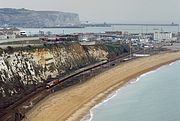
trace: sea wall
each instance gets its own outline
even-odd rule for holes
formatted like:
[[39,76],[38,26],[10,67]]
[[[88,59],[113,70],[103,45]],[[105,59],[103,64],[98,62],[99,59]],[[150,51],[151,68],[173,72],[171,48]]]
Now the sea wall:
[[108,60],[120,55],[125,52],[129,50],[127,45],[117,45],[119,46],[111,45],[104,45],[82,46],[77,43],[72,44],[56,45],[36,47],[31,47],[17,48],[7,47],[7,49],[1,49],[0,52],[0,107],[5,106],[21,98],[25,95],[35,90],[40,86],[43,86],[49,79],[59,77],[72,72],[78,69],[92,64],[104,60]]

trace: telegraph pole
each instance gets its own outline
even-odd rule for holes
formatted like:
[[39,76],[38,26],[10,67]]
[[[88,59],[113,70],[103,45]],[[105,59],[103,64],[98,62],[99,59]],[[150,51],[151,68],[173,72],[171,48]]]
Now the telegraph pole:
[[132,56],[132,47],[131,42],[131,38],[129,38],[129,42],[130,54],[130,59]]

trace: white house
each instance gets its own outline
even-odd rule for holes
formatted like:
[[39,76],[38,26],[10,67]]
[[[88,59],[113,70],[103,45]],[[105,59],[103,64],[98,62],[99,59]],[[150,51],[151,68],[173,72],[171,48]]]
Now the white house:
[[7,39],[7,37],[4,33],[0,31],[0,40]]
[[20,35],[20,30],[16,28],[2,28],[4,29],[0,29],[0,40],[7,39],[12,39],[16,38],[16,36]]
[[171,41],[173,37],[172,36],[172,32],[155,32],[154,35],[154,40],[159,41]]

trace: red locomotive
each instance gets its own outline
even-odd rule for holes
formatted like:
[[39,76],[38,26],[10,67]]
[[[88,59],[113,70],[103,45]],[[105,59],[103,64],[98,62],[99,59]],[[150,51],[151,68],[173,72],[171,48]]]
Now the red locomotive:
[[46,84],[46,88],[49,89],[51,87],[60,83],[60,80],[58,79],[56,79]]

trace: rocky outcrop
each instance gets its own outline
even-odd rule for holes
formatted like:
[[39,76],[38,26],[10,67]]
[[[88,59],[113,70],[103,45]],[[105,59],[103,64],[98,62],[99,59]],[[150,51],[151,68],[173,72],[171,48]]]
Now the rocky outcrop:
[[14,48],[9,47],[4,50],[0,50],[0,100],[1,100],[0,104],[4,105],[3,101],[9,102],[6,100],[14,101],[11,99],[17,99],[26,94],[35,90],[38,86],[46,83],[48,79],[59,77],[63,76],[65,74],[94,63],[104,60],[110,59],[114,57],[119,55],[128,50],[128,47],[124,45],[120,46],[102,45],[86,46],[82,46],[77,43],[72,44],[64,45],[54,45],[44,47],[40,47]]
[[67,13],[55,11],[38,11],[23,9],[18,9],[6,8],[2,8],[4,9],[0,9],[0,25],[3,26],[7,26],[24,27],[55,27],[72,26],[78,26],[80,23],[78,14],[72,13]]

